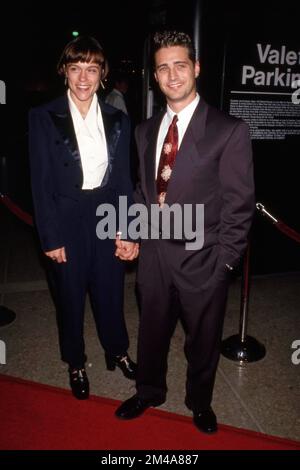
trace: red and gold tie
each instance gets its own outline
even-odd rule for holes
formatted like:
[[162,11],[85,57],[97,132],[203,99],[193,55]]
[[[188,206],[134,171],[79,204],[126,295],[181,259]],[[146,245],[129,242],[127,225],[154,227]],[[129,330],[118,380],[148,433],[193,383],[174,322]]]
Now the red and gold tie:
[[173,119],[170,125],[163,144],[160,158],[157,176],[157,182],[156,180],[157,187],[158,201],[160,206],[162,206],[165,200],[168,185],[172,172],[178,148],[178,130],[177,126],[178,116],[174,115]]

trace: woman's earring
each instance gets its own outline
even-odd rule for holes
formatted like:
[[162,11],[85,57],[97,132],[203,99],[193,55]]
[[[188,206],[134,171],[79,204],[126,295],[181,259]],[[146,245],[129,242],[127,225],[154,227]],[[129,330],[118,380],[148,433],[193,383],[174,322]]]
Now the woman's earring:
[[68,80],[66,75],[65,78],[64,82],[65,86],[67,86]]
[[103,90],[105,90],[105,86],[102,80],[100,78],[100,84]]

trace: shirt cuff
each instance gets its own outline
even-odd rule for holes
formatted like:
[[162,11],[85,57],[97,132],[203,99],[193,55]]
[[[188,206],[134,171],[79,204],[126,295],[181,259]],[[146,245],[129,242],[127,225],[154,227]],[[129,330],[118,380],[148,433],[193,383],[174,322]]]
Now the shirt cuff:
[[228,271],[233,271],[234,267],[226,263],[225,265]]

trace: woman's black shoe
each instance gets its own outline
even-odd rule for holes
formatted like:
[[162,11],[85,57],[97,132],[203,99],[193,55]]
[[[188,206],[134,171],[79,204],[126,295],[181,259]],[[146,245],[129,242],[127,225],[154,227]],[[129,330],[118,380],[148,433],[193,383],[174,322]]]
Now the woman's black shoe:
[[76,369],[78,368],[69,368],[69,372],[70,384],[72,391],[73,395],[78,399],[81,400],[88,399],[89,397],[89,383],[88,378],[86,372],[84,368]]
[[111,371],[115,370],[116,366],[120,368],[123,373],[124,376],[129,379],[134,380],[136,379],[136,373],[137,365],[132,361],[127,353],[117,356],[111,356],[106,353],[105,354],[105,358],[107,369]]

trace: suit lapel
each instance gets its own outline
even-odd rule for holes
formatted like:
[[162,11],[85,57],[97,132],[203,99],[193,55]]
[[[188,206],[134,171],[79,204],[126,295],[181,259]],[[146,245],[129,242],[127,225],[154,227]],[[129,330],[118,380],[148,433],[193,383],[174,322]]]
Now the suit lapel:
[[193,171],[193,167],[199,162],[199,149],[201,146],[201,141],[205,134],[208,106],[202,98],[197,106],[185,133],[178,152],[176,158],[168,188],[166,198],[166,203],[171,204],[175,202],[180,196],[184,187],[185,187],[191,183],[191,171]]
[[63,96],[58,103],[57,110],[50,110],[49,113],[52,120],[54,124],[75,161],[76,161],[81,169],[81,160],[77,141],[72,118],[71,114],[69,109],[67,96]]
[[[67,96],[63,96],[56,104],[56,108],[49,111],[50,116],[54,124],[57,129],[70,153],[81,169],[82,171],[81,159],[71,114],[68,103],[68,99]],[[108,112],[105,105],[100,100],[99,102],[104,126],[108,155],[108,166],[101,185],[104,186],[107,182],[112,169],[113,162],[115,155],[117,145],[121,132],[121,112],[113,113]]]
[[116,152],[117,145],[121,134],[121,124],[122,116],[121,112],[116,112],[114,113],[108,112],[107,107],[99,99],[99,103],[101,111],[104,127],[107,146],[108,158],[108,166],[102,182],[101,187],[105,186],[107,183],[112,170],[112,168]]
[[146,186],[150,203],[157,203],[156,178],[155,170],[156,168],[156,148],[158,135],[161,122],[164,115],[166,111],[163,111],[153,118],[146,134],[146,139],[145,160],[145,178]]

